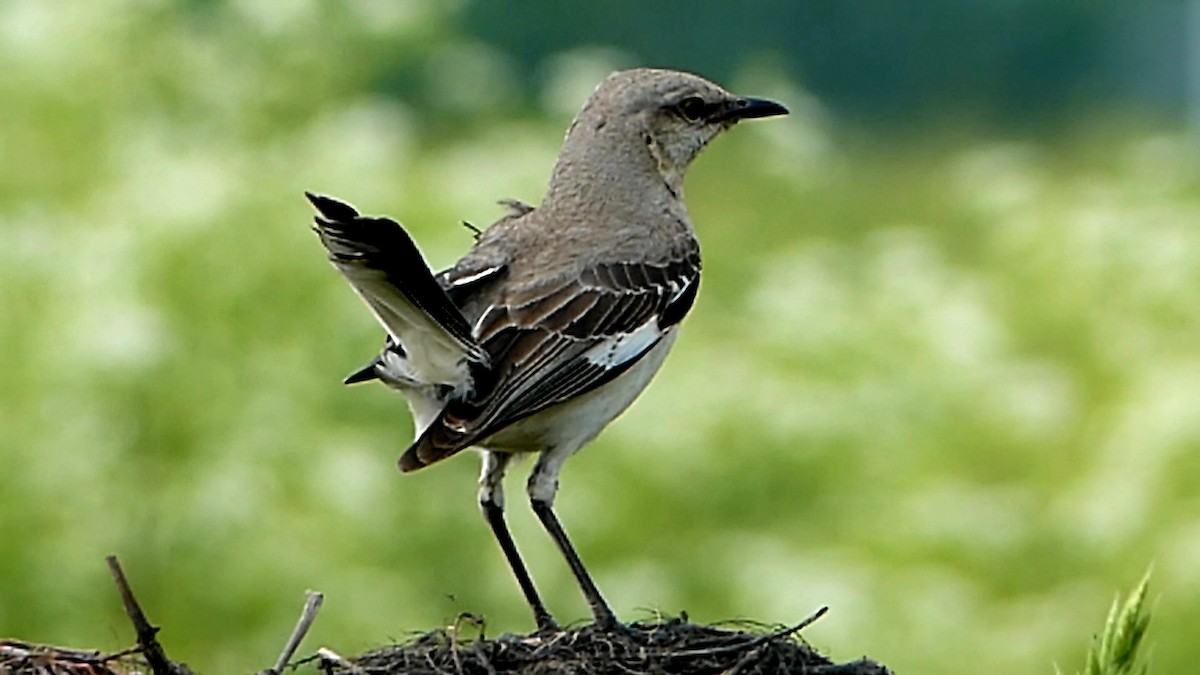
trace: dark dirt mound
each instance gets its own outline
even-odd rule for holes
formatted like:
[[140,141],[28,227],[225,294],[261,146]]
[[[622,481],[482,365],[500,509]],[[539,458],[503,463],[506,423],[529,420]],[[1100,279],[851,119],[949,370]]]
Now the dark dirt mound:
[[333,675],[507,675],[605,674],[624,675],[657,674],[726,674],[891,675],[885,667],[866,659],[839,665],[814,651],[794,634],[804,625],[767,632],[757,632],[701,625],[680,618],[657,623],[632,623],[613,631],[590,625],[548,634],[504,635],[494,639],[455,640],[451,633],[443,630],[426,633],[406,643],[378,649],[338,664],[326,662],[322,669]]

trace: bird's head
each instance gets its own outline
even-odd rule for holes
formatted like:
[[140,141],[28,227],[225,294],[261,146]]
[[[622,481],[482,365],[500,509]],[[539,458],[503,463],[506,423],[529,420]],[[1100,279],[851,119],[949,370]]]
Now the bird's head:
[[741,120],[787,114],[787,109],[779,103],[764,99],[737,96],[705,78],[679,71],[641,68],[613,73],[598,86],[584,107],[573,126],[585,125],[593,127],[587,131],[605,132],[603,127],[612,125],[611,133],[635,137],[650,153],[664,177],[671,183],[678,183],[689,164],[712,139]]

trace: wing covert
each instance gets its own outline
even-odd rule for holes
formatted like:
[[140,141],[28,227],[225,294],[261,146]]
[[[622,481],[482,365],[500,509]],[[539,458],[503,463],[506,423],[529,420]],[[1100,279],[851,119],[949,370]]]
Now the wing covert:
[[449,404],[437,422],[411,448],[400,465],[412,469],[436,461],[546,408],[573,399],[606,384],[636,364],[685,315],[695,297],[700,271],[699,253],[694,248],[662,263],[614,263],[591,266],[580,274],[513,289],[481,314],[472,332],[494,364],[489,375],[477,379],[474,395]]

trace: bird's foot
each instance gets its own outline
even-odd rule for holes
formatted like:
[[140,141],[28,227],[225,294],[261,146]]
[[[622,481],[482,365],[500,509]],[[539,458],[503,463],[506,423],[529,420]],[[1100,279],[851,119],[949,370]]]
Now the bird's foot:
[[609,632],[624,632],[628,631],[629,627],[620,621],[614,613],[606,607],[602,609],[593,609],[594,613],[595,625],[602,630]]
[[602,616],[597,616],[595,624],[597,628],[605,633],[612,635],[620,635],[635,642],[644,643],[647,634],[630,624],[624,623],[618,620],[614,614],[610,613]]
[[535,618],[537,624],[537,628],[534,634],[543,636],[556,634],[562,632],[562,628],[548,612],[538,614]]

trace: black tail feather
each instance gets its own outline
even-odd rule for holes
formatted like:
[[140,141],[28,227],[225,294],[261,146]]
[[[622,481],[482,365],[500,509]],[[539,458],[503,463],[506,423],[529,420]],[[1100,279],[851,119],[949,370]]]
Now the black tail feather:
[[327,196],[306,192],[306,196],[320,214],[315,218],[316,230],[332,261],[355,283],[356,270],[369,270],[379,274],[381,280],[426,314],[479,359],[482,354],[471,335],[471,329],[461,312],[438,283],[412,238],[398,222],[387,218],[362,217],[352,206]]
[[305,196],[324,218],[331,221],[349,221],[359,217],[359,213],[350,205],[328,196],[305,191]]

